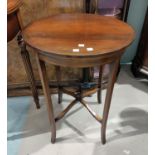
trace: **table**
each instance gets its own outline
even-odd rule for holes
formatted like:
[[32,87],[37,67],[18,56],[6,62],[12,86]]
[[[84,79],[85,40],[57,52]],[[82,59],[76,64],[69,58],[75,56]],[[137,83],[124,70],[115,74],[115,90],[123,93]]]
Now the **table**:
[[[19,10],[22,5],[22,0],[8,0],[7,3],[7,42],[11,41],[17,34],[20,31],[24,28],[21,18],[20,14],[20,10]],[[31,86],[32,93],[37,110],[38,109],[40,108],[39,102],[38,93],[36,86],[35,80],[32,68],[29,56],[29,54],[26,50],[22,50],[22,47],[21,50],[21,54],[25,68],[27,76],[30,82],[30,88]],[[18,40],[19,46],[22,39],[21,37],[18,37]]]
[[[88,14],[60,14],[40,19],[30,24],[24,29],[22,33],[23,37],[23,47],[28,46],[34,49],[38,66],[40,76],[42,83],[43,88],[47,103],[47,107],[49,119],[51,126],[51,134],[52,132],[51,142],[54,143],[56,139],[56,122],[64,116],[77,102],[82,104],[90,113],[101,125],[101,140],[103,144],[106,142],[106,128],[112,95],[114,85],[121,55],[123,54],[125,48],[133,41],[134,37],[134,31],[132,27],[123,22],[112,17],[106,17],[98,15]],[[82,85],[76,92],[64,91],[64,92],[71,95],[76,98],[68,105],[66,109],[61,112],[57,117],[54,116],[51,96],[49,92],[49,88],[45,62],[52,64],[59,67],[67,67],[82,68],[98,66],[103,67],[105,64],[110,63],[112,67],[108,80],[107,89],[103,111],[103,116],[102,118],[92,111],[89,106],[83,98],[88,95],[86,90],[84,92]],[[100,73],[99,82],[99,87],[102,80],[102,73]]]
[[20,30],[21,29],[17,13],[19,9],[22,4],[21,0],[8,0],[7,9],[7,41],[11,41],[16,35]]

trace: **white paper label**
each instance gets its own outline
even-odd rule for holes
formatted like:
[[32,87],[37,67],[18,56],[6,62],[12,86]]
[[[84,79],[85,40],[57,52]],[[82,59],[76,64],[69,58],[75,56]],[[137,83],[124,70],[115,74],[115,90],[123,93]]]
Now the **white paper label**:
[[89,52],[94,50],[94,49],[90,47],[86,49],[88,50],[87,51]]
[[73,49],[73,52],[79,52],[79,49]]
[[84,47],[84,44],[78,44],[78,47]]

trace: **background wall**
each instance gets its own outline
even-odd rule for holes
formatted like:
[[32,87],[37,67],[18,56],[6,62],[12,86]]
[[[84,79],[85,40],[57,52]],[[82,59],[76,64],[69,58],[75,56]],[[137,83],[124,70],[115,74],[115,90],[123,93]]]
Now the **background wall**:
[[[23,20],[24,26],[25,26],[31,22],[42,17],[44,17],[55,14],[60,13],[80,12],[84,12],[84,5],[83,0],[23,0],[23,4],[21,8],[20,7],[22,22]],[[8,43],[8,49],[7,47],[8,53],[8,70],[7,68],[8,75],[7,73],[8,79],[8,85],[11,85],[17,83],[24,83],[28,81],[20,52],[20,48],[19,48],[15,37],[12,41]],[[76,78],[81,76],[81,70],[77,69],[72,69],[64,68],[63,71],[63,80],[72,79]],[[34,70],[35,79],[38,80],[40,79],[38,73],[38,69],[36,63],[35,56],[32,49],[28,48],[29,54],[30,52],[30,57],[32,64],[33,72]],[[50,80],[55,80],[55,70],[53,66],[54,65],[47,64],[48,75]]]
[[136,35],[135,41],[133,43],[126,51],[121,60],[121,63],[130,63],[133,59],[136,53],[140,37],[141,31],[142,29],[145,16],[148,4],[148,0],[131,0],[130,9],[129,7],[129,12],[127,20],[128,23],[135,29]]

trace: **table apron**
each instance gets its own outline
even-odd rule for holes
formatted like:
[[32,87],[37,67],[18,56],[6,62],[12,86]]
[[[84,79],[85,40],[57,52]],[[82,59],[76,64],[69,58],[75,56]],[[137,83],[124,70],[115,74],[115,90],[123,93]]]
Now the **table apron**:
[[41,54],[43,53],[38,53],[39,59],[43,61],[47,62],[54,65],[57,65],[65,67],[82,68],[88,67],[92,67],[101,65],[110,63],[118,59],[120,59],[120,58],[122,54],[122,52],[117,52],[112,54],[106,55],[95,56],[89,57],[73,57],[61,56],[48,54],[46,55],[45,53]]

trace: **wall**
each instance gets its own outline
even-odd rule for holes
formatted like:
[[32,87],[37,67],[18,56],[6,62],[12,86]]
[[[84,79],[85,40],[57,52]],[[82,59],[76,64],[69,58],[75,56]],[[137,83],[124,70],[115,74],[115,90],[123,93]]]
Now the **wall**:
[[147,8],[148,0],[131,0],[127,22],[134,28],[136,33],[136,37],[132,45],[128,47],[128,48],[123,56],[122,55],[121,63],[130,63],[133,59],[136,53],[138,44],[143,24]]

